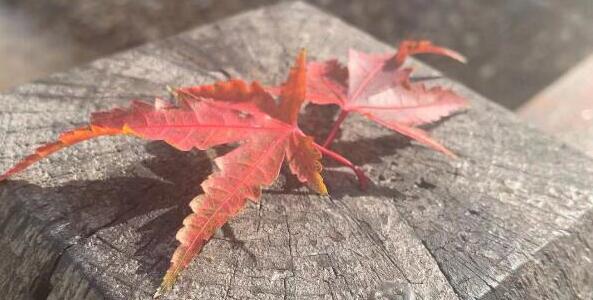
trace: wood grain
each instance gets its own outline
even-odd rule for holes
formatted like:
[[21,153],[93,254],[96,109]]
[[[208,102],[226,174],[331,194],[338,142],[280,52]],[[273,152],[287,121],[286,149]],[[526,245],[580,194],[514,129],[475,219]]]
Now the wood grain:
[[[332,196],[322,197],[310,193],[284,171],[278,183],[266,190],[259,205],[252,205],[220,231],[182,276],[173,291],[164,299],[394,299],[471,299],[524,298],[585,299],[593,298],[592,207],[593,166],[589,158],[520,123],[514,115],[447,78],[433,82],[451,87],[471,100],[472,108],[431,127],[431,133],[461,157],[455,161],[359,118],[350,118],[334,148],[364,167],[374,183],[369,192],[360,192],[350,171],[327,162],[324,175]],[[9,299],[149,299],[157,287],[176,243],[173,236],[188,211],[187,202],[200,192],[199,184],[211,171],[210,152],[178,152],[165,145],[120,137],[87,142],[54,156],[0,186],[0,287]],[[265,83],[280,83],[299,47],[306,47],[314,58],[345,57],[348,48],[379,52],[392,49],[363,33],[307,5],[296,2],[259,9],[22,86],[0,95],[0,140],[3,145],[0,167],[4,170],[37,145],[55,137],[61,131],[84,123],[91,111],[126,104],[130,99],[166,96],[166,85],[178,86],[207,83],[229,75],[261,80]],[[323,139],[333,108],[324,108],[302,120],[304,129]],[[415,62],[418,76],[436,75],[436,71]]]

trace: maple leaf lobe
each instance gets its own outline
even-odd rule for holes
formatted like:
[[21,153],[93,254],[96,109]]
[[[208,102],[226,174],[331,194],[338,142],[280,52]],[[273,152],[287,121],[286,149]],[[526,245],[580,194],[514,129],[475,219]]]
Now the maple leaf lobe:
[[282,101],[279,108],[279,118],[289,124],[297,126],[296,124],[301,107],[305,100],[307,87],[307,75],[306,50],[302,49],[298,55],[294,66],[290,69],[288,80],[284,83],[280,92],[280,97]]

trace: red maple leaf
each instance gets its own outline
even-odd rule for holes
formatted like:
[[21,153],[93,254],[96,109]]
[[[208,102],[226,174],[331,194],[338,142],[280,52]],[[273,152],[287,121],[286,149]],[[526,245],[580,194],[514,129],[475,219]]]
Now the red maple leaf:
[[164,100],[157,99],[154,105],[139,101],[133,101],[129,108],[118,108],[104,112],[92,113],[90,125],[61,134],[58,141],[38,148],[35,153],[25,158],[0,177],[0,182],[37,161],[63,148],[91,138],[108,135],[127,134],[150,140],[162,140],[180,150],[186,151],[195,148],[202,150],[219,145],[233,143],[240,144],[234,150],[214,160],[218,169],[201,184],[204,193],[193,199],[190,204],[193,213],[187,217],[177,235],[180,244],[171,259],[171,265],[165,276],[156,296],[170,289],[178,276],[216,231],[243,208],[248,200],[258,201],[262,186],[269,186],[277,177],[285,157],[290,169],[301,181],[320,194],[327,194],[327,189],[320,174],[322,167],[320,161],[322,152],[357,171],[357,175],[363,176],[351,163],[339,155],[316,144],[297,127],[298,114],[306,95],[306,67],[305,52],[302,50],[290,72],[288,79],[280,88],[279,103],[256,82],[249,84],[239,80],[235,80],[204,86],[176,89],[174,93],[180,104],[175,106]]
[[[358,112],[383,125],[451,155],[450,151],[428,137],[426,133],[414,126],[434,121],[464,106],[466,102],[454,93],[437,87],[431,88],[410,81],[410,69],[400,68],[407,55],[418,53],[436,53],[462,60],[461,56],[449,50],[437,47],[427,42],[405,42],[396,54],[368,54],[352,51],[347,69],[335,60],[306,64],[304,50],[300,53],[286,81],[282,86],[265,91],[256,81],[250,84],[240,80],[231,80],[214,84],[176,89],[172,92],[178,101],[177,106],[158,98],[153,105],[136,100],[127,108],[116,108],[109,111],[92,113],[90,125],[60,134],[58,141],[44,145],[0,176],[0,182],[49,155],[64,148],[95,137],[122,134],[127,134],[150,140],[164,141],[176,148],[185,151],[195,148],[202,150],[225,144],[238,145],[235,149],[215,159],[217,170],[201,184],[204,192],[189,203],[193,213],[187,217],[177,235],[180,245],[172,256],[171,264],[155,297],[171,288],[178,276],[216,231],[245,206],[248,200],[258,201],[262,187],[270,185],[278,176],[282,163],[286,160],[292,173],[301,181],[320,194],[327,194],[327,189],[320,174],[322,167],[320,161],[322,153],[353,169],[362,187],[366,186],[366,178],[360,169],[340,155],[316,143],[299,129],[297,123],[300,108],[306,99],[319,104],[338,104],[343,110],[325,144],[330,144],[336,134],[340,124],[349,112]],[[273,95],[278,96],[278,103]]]
[[[408,55],[423,53],[429,53],[443,55],[464,62],[463,56],[451,50],[437,46],[427,41],[403,41],[396,53],[371,54],[350,50],[347,68],[334,59],[321,62],[312,62],[308,64],[307,101],[318,104],[335,104],[341,106],[341,112],[323,146],[328,147],[334,139],[341,123],[351,111],[359,113],[384,126],[444,153],[454,156],[452,152],[434,140],[423,130],[415,126],[432,122],[462,108],[466,107],[467,103],[464,99],[453,92],[439,87],[428,88],[423,83],[412,83],[410,79],[411,69],[401,67]],[[271,93],[279,93],[279,88],[270,88]]]

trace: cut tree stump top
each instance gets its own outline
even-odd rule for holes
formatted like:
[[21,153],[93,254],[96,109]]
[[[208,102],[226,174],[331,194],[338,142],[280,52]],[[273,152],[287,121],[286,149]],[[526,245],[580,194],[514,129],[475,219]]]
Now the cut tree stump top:
[[[352,173],[327,161],[324,176],[330,189],[330,197],[314,195],[283,173],[277,183],[265,191],[259,205],[251,204],[215,236],[182,275],[174,289],[165,299],[253,298],[264,299],[383,299],[405,295],[406,299],[593,298],[593,216],[593,165],[588,157],[522,124],[514,115],[455,82],[444,79],[435,82],[452,88],[470,99],[471,108],[430,127],[431,133],[461,157],[455,161],[359,118],[349,118],[334,148],[364,168],[374,183],[368,192],[359,191]],[[126,136],[88,141],[53,156],[0,185],[0,288],[8,299],[149,299],[159,284],[176,244],[174,236],[188,210],[187,203],[200,192],[199,183],[212,172],[211,152],[179,152],[162,143],[143,141]],[[209,83],[229,76],[260,80],[268,84],[281,82],[300,47],[308,48],[312,60],[337,56],[344,61],[348,48],[370,51],[394,51],[391,47],[303,3],[289,3],[256,10],[24,85],[0,95],[0,139],[3,145],[0,167],[4,170],[42,143],[55,138],[60,132],[85,123],[90,112],[125,104],[130,100],[167,96],[165,85],[182,86]],[[304,130],[323,137],[334,109],[326,108],[302,121]],[[418,77],[438,74],[429,68],[414,61]]]

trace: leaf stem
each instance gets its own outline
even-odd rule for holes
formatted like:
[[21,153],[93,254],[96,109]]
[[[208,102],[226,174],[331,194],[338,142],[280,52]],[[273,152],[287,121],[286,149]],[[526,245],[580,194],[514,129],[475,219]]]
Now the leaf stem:
[[330,150],[314,142],[314,146],[318,149],[325,155],[339,163],[353,170],[357,177],[361,190],[366,190],[368,186],[369,180],[368,178],[360,168],[338,153]]
[[350,111],[342,110],[341,110],[339,115],[332,127],[329,134],[326,139],[322,146],[325,148],[329,148],[329,147],[336,137],[340,127],[343,122],[348,115]]

